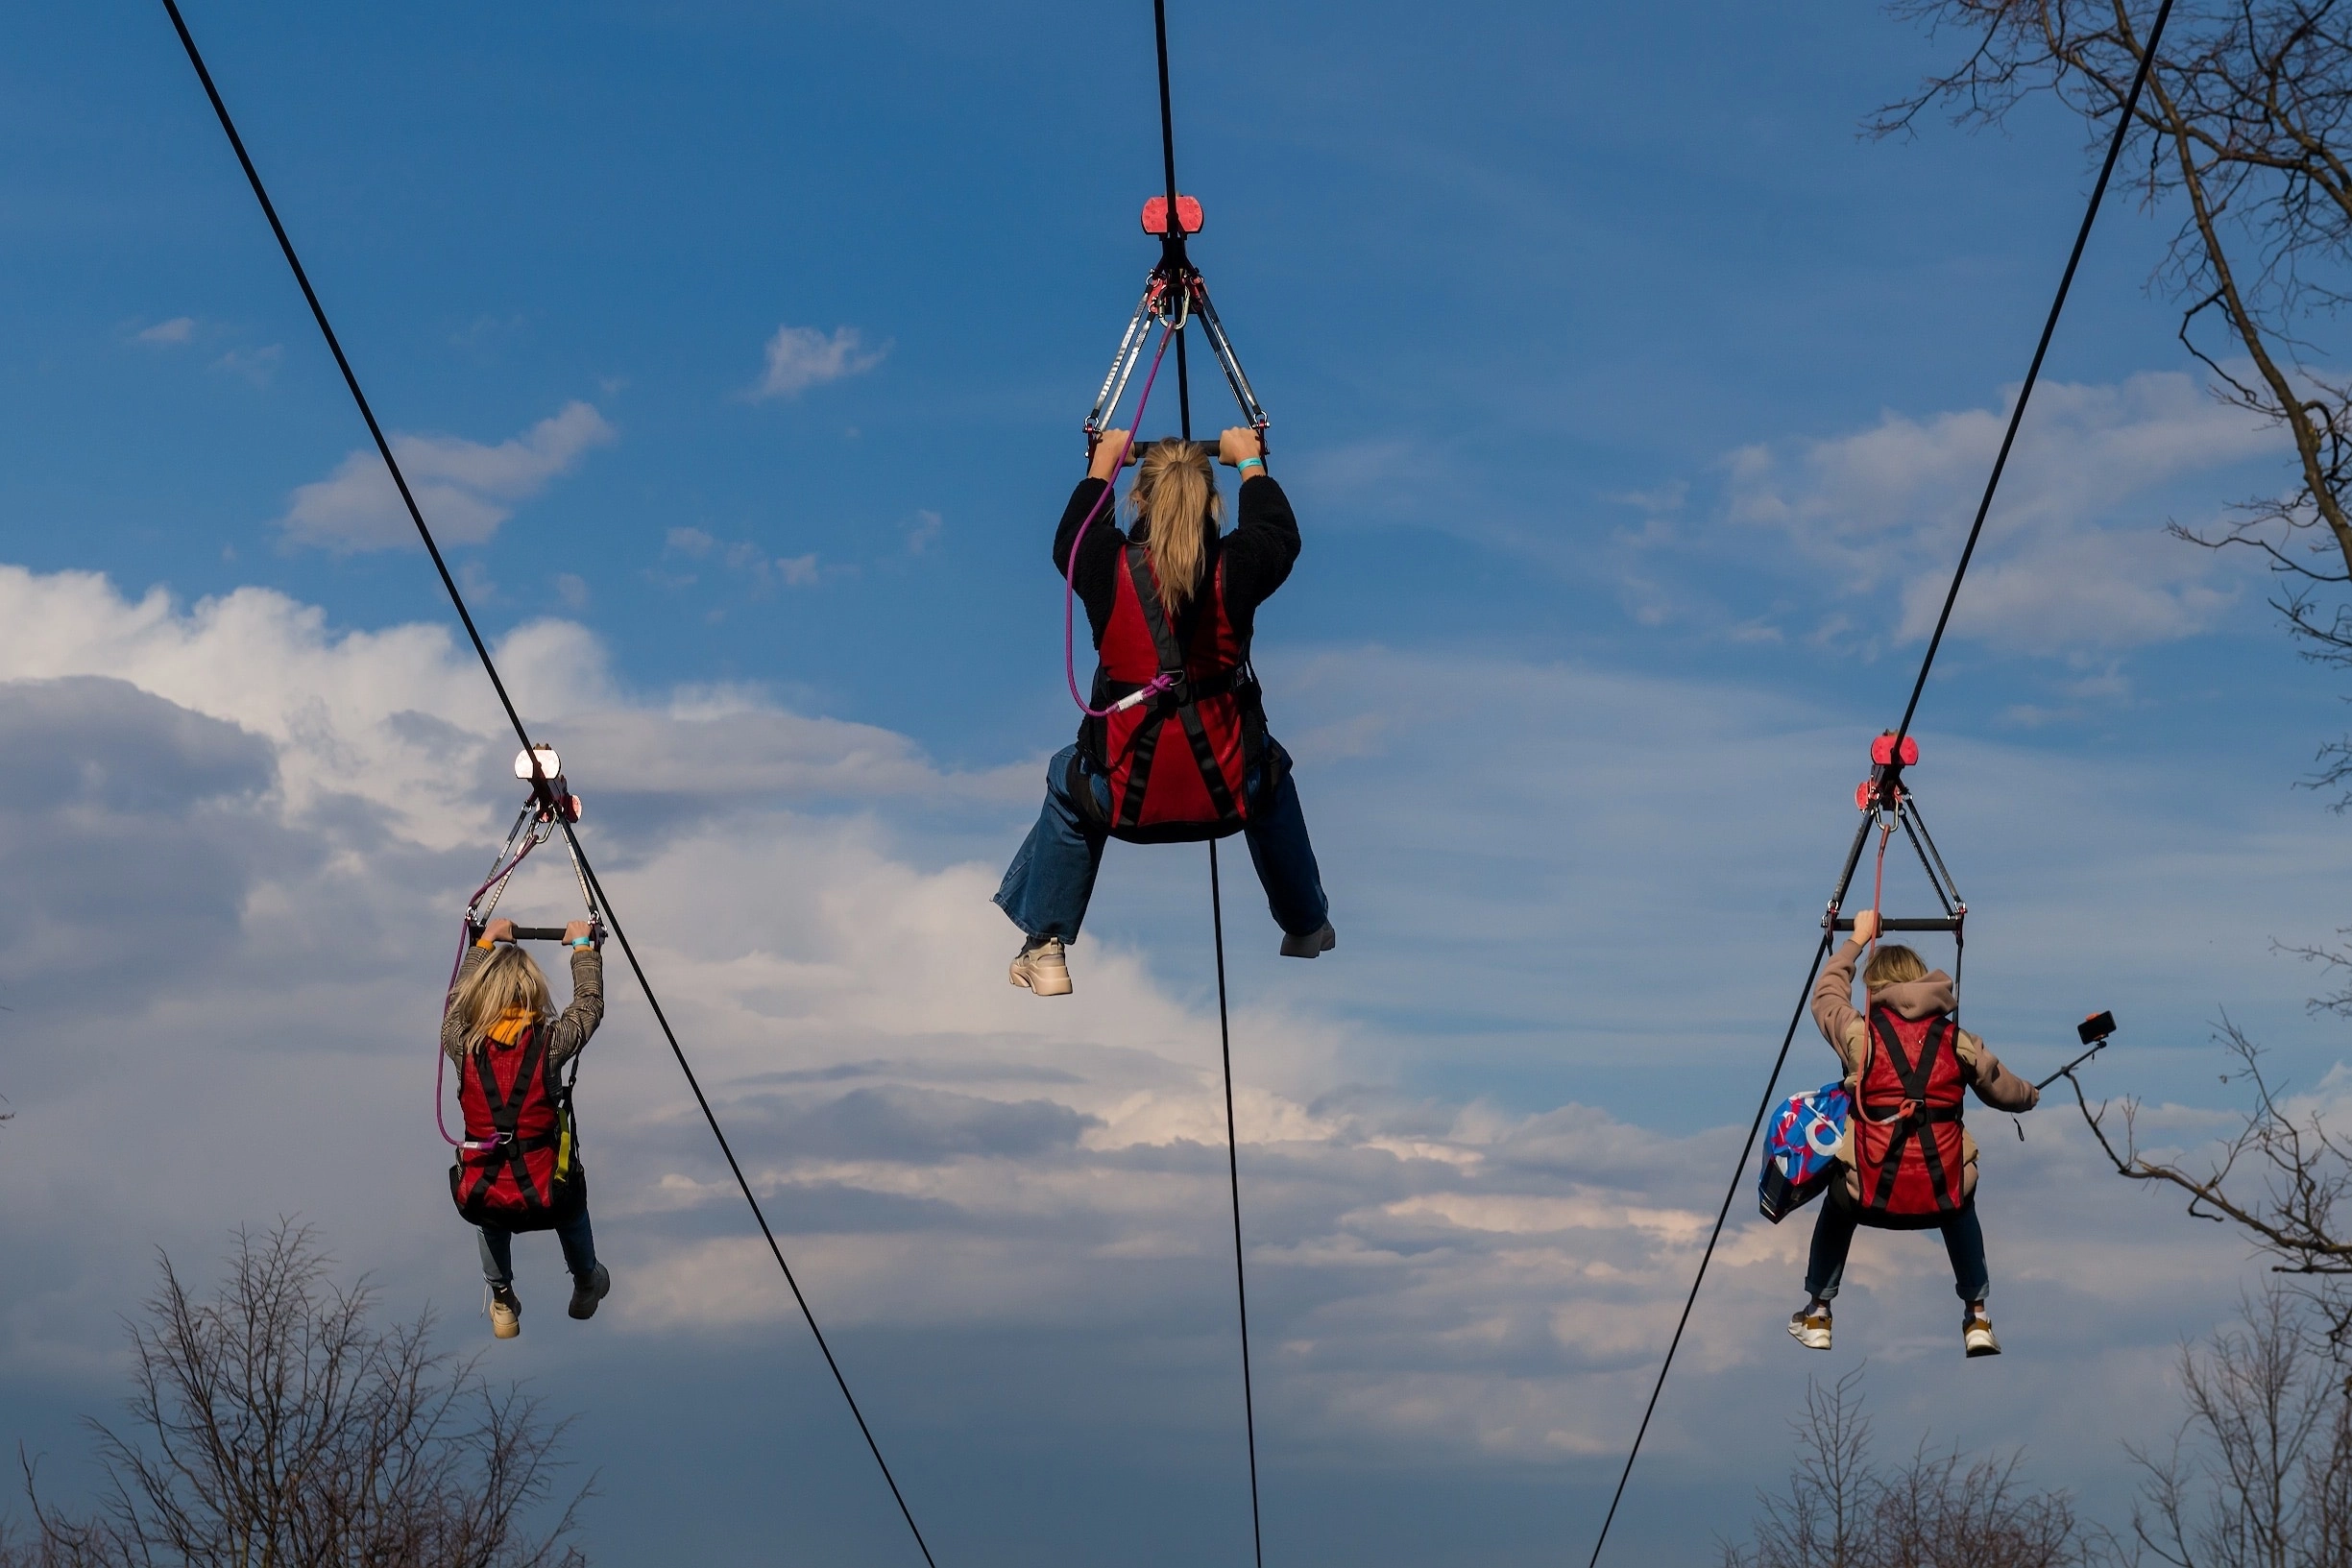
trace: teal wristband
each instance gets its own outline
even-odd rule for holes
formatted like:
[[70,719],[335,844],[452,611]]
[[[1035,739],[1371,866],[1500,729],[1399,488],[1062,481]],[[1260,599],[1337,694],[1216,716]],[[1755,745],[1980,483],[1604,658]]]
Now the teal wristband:
[[1262,470],[1265,466],[1262,457],[1252,456],[1240,461],[1236,466],[1238,470],[1246,470],[1254,466]]
[[585,936],[574,940],[570,944],[575,951],[593,948],[594,944],[594,936]]

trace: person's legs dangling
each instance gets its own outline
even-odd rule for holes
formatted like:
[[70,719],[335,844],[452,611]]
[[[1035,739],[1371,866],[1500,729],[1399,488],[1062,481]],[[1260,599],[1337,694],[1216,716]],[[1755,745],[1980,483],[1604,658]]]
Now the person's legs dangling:
[[513,1233],[504,1229],[484,1225],[477,1227],[477,1244],[485,1280],[494,1290],[512,1287],[512,1252]]
[[1982,1304],[1989,1292],[1989,1274],[1981,1227],[1972,1195],[1962,1208],[1946,1218],[1940,1225],[1954,1276],[1956,1292],[1964,1302],[1963,1336],[1965,1353],[1972,1358],[2000,1355],[2000,1347]]
[[1859,1221],[1859,1211],[1844,1198],[1842,1172],[1825,1193],[1811,1241],[1806,1285],[1811,1299],[1825,1303],[1833,1300],[1842,1286],[1842,1277]]
[[[1251,809],[1245,832],[1251,859],[1266,893],[1272,917],[1289,938],[1304,939],[1326,933],[1329,908],[1286,752],[1270,737],[1259,767],[1273,770],[1273,787],[1256,787],[1251,794]],[[1296,955],[1312,956],[1333,945],[1327,939]],[[1299,943],[1286,941],[1285,952],[1291,953]]]
[[556,1226],[555,1231],[568,1269],[575,1278],[593,1274],[598,1266],[589,1216],[584,1203],[575,1214]]
[[1077,749],[1074,745],[1056,753],[1049,764],[1046,795],[1038,819],[1007,869],[994,902],[1029,938],[1055,938],[1065,944],[1075,941],[1086,912],[1104,847],[1104,835],[1093,830],[1068,793],[1068,773]]
[[487,1310],[496,1339],[512,1339],[520,1333],[520,1302],[512,1288],[512,1232],[500,1227],[477,1225],[478,1251],[489,1291]]
[[573,1278],[573,1291],[567,1311],[571,1318],[584,1320],[594,1315],[597,1305],[610,1291],[610,1274],[596,1260],[589,1217],[584,1201],[575,1214],[554,1227],[568,1268]]
[[1975,1305],[1983,1302],[1989,1292],[1989,1273],[1982,1230],[1973,1196],[1958,1210],[1944,1219],[1940,1227],[1954,1276],[1955,1291],[1964,1303]]

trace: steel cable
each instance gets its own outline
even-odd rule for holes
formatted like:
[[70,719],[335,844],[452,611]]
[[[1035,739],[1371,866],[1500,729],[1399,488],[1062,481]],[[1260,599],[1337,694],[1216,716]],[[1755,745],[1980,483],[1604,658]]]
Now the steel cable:
[[[2108,147],[1937,619],[1895,736],[1896,756],[1908,732],[1992,505],[2111,179],[2126,140],[2174,0],[2160,0]],[[1767,1114],[1813,983],[1835,934],[1831,922],[1815,949],[1808,977],[1749,1128],[1741,1151],[1590,1556],[1588,1568],[1597,1564],[1732,1205],[1744,1179],[1757,1136]],[[1858,835],[1831,905],[1833,916],[1851,880],[1862,841]]]
[[[549,808],[555,805],[546,780],[539,771],[530,737],[349,360],[176,1],[161,1],[321,332],[520,742],[533,759],[533,793]],[[571,824],[559,809],[555,814],[579,872],[594,894],[777,1265],[927,1566],[936,1567],[931,1551],[794,1274],[639,959],[619,917],[578,841]]]
[[[1224,1108],[1228,1138],[1228,1166],[1245,1412],[1245,1426],[1252,1530],[1253,1562],[1263,1568],[1263,1545],[1258,1467],[1254,1435],[1254,1404],[1247,1303],[1245,1254],[1238,1172],[1238,1145],[1234,1100],[1225,961],[1222,922],[1222,901],[1217,843],[1213,838],[1208,845]],[[1153,0],[1166,205],[1166,232],[1180,236],[1183,229],[1178,205],[1165,0]],[[1192,439],[1185,333],[1176,330],[1180,437],[1189,443]]]

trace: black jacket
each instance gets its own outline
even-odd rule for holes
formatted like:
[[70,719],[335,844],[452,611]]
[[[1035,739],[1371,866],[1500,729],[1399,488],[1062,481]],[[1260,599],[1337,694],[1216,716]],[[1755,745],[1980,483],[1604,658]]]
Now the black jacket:
[[[1271,476],[1260,475],[1242,482],[1236,529],[1213,541],[1207,559],[1211,570],[1223,558],[1226,612],[1237,634],[1246,640],[1253,635],[1255,608],[1283,585],[1300,550],[1300,538],[1295,516],[1284,493]],[[1095,645],[1099,647],[1114,607],[1117,576],[1128,535],[1118,527],[1111,502],[1087,529],[1077,564],[1074,588],[1085,606]],[[1079,482],[1066,508],[1053,543],[1053,561],[1057,574],[1068,574],[1068,556],[1079,527],[1102,495],[1105,482],[1089,476]]]

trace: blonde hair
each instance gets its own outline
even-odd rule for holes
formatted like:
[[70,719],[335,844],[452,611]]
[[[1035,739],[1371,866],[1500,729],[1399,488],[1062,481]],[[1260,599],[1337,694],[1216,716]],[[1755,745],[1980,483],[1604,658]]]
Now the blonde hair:
[[461,1025],[464,1043],[469,1050],[481,1042],[503,1016],[522,1011],[545,1023],[554,1013],[547,979],[538,964],[519,947],[502,944],[459,982],[451,1007]]
[[1873,990],[1888,985],[1924,979],[1928,973],[1926,963],[1912,948],[1899,944],[1880,945],[1865,968],[1864,980],[1866,987]]
[[1130,517],[1139,524],[1154,568],[1157,595],[1169,616],[1179,615],[1202,584],[1209,537],[1216,531],[1223,515],[1222,495],[1213,478],[1209,447],[1200,444],[1170,439],[1146,445],[1129,495]]

